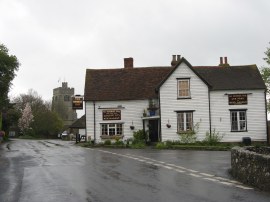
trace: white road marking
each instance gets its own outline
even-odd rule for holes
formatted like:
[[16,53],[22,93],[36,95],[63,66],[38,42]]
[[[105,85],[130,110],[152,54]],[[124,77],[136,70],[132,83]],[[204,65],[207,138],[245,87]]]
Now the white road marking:
[[[173,164],[160,161],[146,157],[142,156],[137,156],[130,154],[120,154],[99,149],[96,151],[104,152],[102,153],[107,153],[118,156],[124,157],[155,166],[164,168],[166,169],[175,171],[180,173],[184,173],[187,175],[194,177],[199,178],[217,183],[229,186],[233,186],[239,188],[247,190],[253,190],[253,188],[249,187],[246,186],[239,182],[221,177],[206,173],[201,172],[191,169],[190,169],[180,166]],[[94,149],[89,149],[92,150],[96,150]]]
[[247,190],[252,190],[254,188],[244,186],[242,185],[237,185],[236,187]]
[[189,173],[190,176],[197,177],[202,177],[200,175],[192,174],[194,173]]
[[199,173],[202,175],[210,177],[214,177],[214,175],[205,173]]
[[219,181],[213,178],[203,178],[203,179],[215,182],[217,182]]

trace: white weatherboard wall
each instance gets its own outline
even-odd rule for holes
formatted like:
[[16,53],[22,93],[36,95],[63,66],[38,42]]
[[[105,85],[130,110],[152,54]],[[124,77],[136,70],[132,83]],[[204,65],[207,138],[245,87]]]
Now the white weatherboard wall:
[[86,129],[79,129],[79,134],[81,135],[85,135]]
[[[199,125],[197,136],[199,140],[204,139],[206,132],[209,131],[209,112],[208,91],[208,87],[185,63],[181,63],[178,67],[163,84],[160,89],[161,121],[162,141],[171,140],[179,140],[179,136],[177,133],[177,115],[176,111],[194,110],[193,115],[193,123]],[[177,99],[177,78],[190,78],[190,83],[191,99]],[[171,128],[167,128],[166,125],[170,121]]]
[[[233,90],[235,91],[211,91],[210,95],[211,105],[212,129],[212,132],[214,128],[219,133],[224,135],[222,141],[227,142],[241,142],[243,137],[251,137],[252,140],[257,141],[265,141],[267,137],[266,120],[265,97],[264,90],[245,90],[239,91]],[[231,132],[231,126],[230,109],[247,109],[246,113],[247,119],[247,132]],[[228,95],[224,94],[248,94],[248,105],[228,105]]]
[[[123,131],[124,139],[133,138],[133,132],[138,130],[143,129],[143,125],[142,118],[144,109],[148,109],[149,101],[147,100],[133,100],[129,101],[95,101],[96,125],[96,141],[99,142],[101,141],[101,128],[100,123],[123,123]],[[88,139],[94,140],[94,105],[92,101],[86,101],[86,131]],[[112,121],[103,120],[102,114],[103,108],[109,108],[117,110],[121,110],[121,120],[110,120]],[[134,130],[129,129],[133,121]],[[117,108],[120,104],[123,108]]]

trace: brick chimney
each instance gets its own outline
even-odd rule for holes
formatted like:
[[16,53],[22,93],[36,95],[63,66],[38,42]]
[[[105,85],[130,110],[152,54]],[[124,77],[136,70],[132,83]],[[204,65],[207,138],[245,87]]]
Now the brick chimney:
[[[230,66],[228,63],[228,61],[227,56],[226,58],[225,56],[223,61],[223,57],[220,57],[220,62],[219,66],[221,66],[225,67]],[[224,63],[222,62],[224,61]]]
[[172,55],[172,57],[171,66],[175,66],[180,60],[181,59],[181,55]]
[[220,57],[220,62],[219,66],[222,66],[223,64],[223,57]]
[[124,68],[128,69],[132,69],[133,67],[133,58],[131,57],[127,58],[124,58]]

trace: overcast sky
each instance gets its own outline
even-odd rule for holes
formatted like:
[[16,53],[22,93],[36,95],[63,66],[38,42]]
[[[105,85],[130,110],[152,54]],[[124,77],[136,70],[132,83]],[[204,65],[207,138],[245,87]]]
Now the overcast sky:
[[183,56],[193,65],[219,65],[219,56],[227,56],[230,65],[240,65],[255,64],[259,67],[266,65],[262,58],[270,41],[270,0],[264,0],[75,0],[0,0],[0,42],[7,46],[11,54],[16,55],[21,65],[13,82],[13,86],[10,95],[15,96],[21,93],[27,93],[28,89],[33,89],[46,100],[51,100],[54,88],[59,87],[63,81],[67,81],[70,87],[75,87],[75,94],[83,94],[86,68],[123,68],[123,57],[134,57],[134,66],[138,67],[147,66],[163,66],[170,65],[172,54],[179,54]]

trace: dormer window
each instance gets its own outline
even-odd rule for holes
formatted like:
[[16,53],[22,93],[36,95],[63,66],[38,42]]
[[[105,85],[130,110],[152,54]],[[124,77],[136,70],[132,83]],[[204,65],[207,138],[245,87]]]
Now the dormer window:
[[177,80],[178,86],[178,97],[179,99],[184,98],[189,98],[191,97],[190,92],[190,79],[188,78],[184,78],[186,79],[179,79]]

